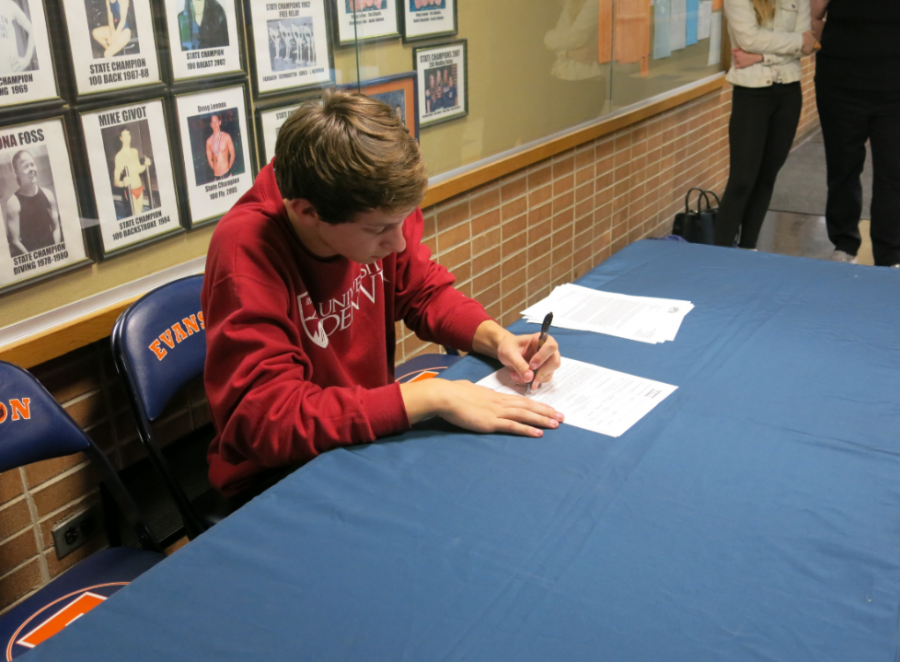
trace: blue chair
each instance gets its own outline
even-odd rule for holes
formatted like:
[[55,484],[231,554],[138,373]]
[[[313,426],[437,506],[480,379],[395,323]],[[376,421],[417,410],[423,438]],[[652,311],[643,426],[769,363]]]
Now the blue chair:
[[395,368],[395,381],[399,383],[407,383],[425,380],[438,376],[445,370],[457,362],[462,358],[456,349],[445,347],[446,354],[424,354],[415,357]]
[[144,549],[117,547],[99,551],[77,564],[0,617],[0,642],[4,660],[17,658],[165,558],[156,541],[144,523],[133,500],[105,455],[31,374],[12,364],[0,361],[0,473],[31,463],[83,452],[99,471],[104,482]]
[[206,354],[206,332],[200,301],[203,275],[196,275],[183,278],[159,287],[132,304],[117,320],[111,336],[112,350],[117,369],[122,379],[136,420],[139,436],[156,470],[166,485],[176,505],[188,539],[194,539],[228,514],[229,506],[209,484],[204,450],[212,436],[212,426],[198,432],[190,442],[187,453],[166,457],[152,426],[172,400],[183,388],[203,374]]

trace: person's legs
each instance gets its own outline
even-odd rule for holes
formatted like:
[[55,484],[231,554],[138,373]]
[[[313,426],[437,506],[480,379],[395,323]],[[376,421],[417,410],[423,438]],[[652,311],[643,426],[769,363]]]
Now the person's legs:
[[828,192],[826,208],[826,221],[829,238],[838,250],[856,256],[861,242],[858,227],[862,209],[862,191],[860,177],[864,166],[866,153],[865,144],[869,136],[869,113],[864,100],[860,98],[859,92],[817,82],[816,86],[818,111],[825,145]]
[[756,182],[748,201],[741,226],[740,248],[755,248],[761,228],[770,204],[776,179],[790,152],[799,122],[802,106],[802,92],[799,84],[791,84],[784,94],[777,97],[777,105],[770,118],[767,139]]
[[768,129],[771,100],[761,95],[757,90],[735,86],[733,92],[732,112],[729,126],[730,170],[729,179],[717,214],[715,244],[721,246],[732,246],[745,213],[748,201],[754,187],[763,155]]
[[870,141],[873,161],[873,189],[871,209],[871,235],[875,265],[890,266],[900,264],[900,92],[884,92],[879,94],[879,108],[871,121]]

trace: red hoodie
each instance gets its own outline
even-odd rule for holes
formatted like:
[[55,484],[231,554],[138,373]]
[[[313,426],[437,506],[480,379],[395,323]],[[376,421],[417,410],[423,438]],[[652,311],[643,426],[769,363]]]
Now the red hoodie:
[[453,289],[454,276],[431,260],[429,250],[421,244],[423,217],[418,209],[404,221],[405,250],[367,266],[339,257],[319,259],[306,250],[293,230],[270,164],[261,171],[254,185],[217,225],[209,248],[202,297],[207,336],[205,387],[217,433],[208,451],[211,483],[228,497],[244,489],[265,469],[300,464],[331,448],[370,441],[410,427],[398,384],[393,381],[396,321],[402,319],[421,338],[469,351],[477,326],[489,318],[481,305]]

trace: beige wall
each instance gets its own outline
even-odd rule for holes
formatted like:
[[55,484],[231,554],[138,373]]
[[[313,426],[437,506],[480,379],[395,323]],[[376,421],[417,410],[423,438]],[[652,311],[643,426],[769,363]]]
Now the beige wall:
[[[426,210],[427,229],[425,240],[438,260],[456,273],[460,289],[478,299],[504,326],[516,320],[520,310],[548,293],[553,286],[573,280],[634,240],[668,233],[675,213],[681,208],[685,190],[694,184],[722,192],[728,176],[727,124],[730,112],[730,88],[726,88],[509,176]],[[0,611],[11,606],[101,545],[102,541],[76,551],[61,563],[56,560],[49,533],[54,524],[97,498],[95,479],[81,456],[16,469],[0,475]],[[106,340],[37,367],[33,370],[54,396],[105,450],[117,467],[124,467],[143,455],[110,356]],[[163,419],[164,437],[173,438],[209,420],[201,387],[194,386]],[[804,70],[805,106],[798,138],[817,127],[812,83],[813,63],[807,59]],[[401,328],[397,360],[433,349]]]

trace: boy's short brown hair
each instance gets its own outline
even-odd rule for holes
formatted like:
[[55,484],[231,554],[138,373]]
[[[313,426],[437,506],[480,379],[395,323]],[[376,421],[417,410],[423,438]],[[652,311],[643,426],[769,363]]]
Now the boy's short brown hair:
[[291,115],[280,129],[276,142],[274,164],[276,180],[282,196],[288,200],[302,198],[312,203],[322,221],[334,224],[349,222],[353,214],[377,209],[390,213],[403,212],[420,204],[427,188],[427,175],[418,144],[387,105],[377,100],[357,94],[329,89],[321,101],[306,103]]

